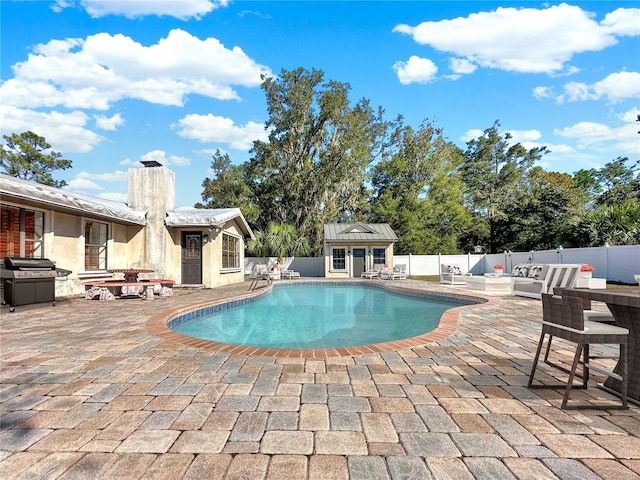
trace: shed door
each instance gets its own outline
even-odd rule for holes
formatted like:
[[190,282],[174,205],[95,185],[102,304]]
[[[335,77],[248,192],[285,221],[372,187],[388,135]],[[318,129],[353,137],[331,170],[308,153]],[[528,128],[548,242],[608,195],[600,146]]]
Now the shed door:
[[353,264],[352,273],[352,277],[359,278],[365,270],[366,254],[366,248],[353,248],[352,253],[353,251],[352,266]]
[[201,232],[182,232],[181,247],[182,247],[181,266],[181,284],[202,284],[202,237]]

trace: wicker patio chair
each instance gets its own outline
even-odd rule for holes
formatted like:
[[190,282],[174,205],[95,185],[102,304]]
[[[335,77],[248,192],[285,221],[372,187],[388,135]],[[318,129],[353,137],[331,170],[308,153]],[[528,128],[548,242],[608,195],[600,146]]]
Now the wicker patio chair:
[[[543,317],[541,334],[528,383],[528,388],[557,388],[559,385],[532,385],[545,336],[548,334],[577,344],[562,403],[560,408],[595,408],[606,409],[617,408],[610,405],[567,405],[581,353],[583,357],[583,384],[581,388],[587,388],[590,369],[594,370],[620,380],[622,384],[621,393],[621,408],[627,409],[627,351],[628,329],[600,322],[585,321],[583,311],[583,303],[581,299],[569,296],[557,297],[550,294],[542,293]],[[589,344],[620,344],[620,360],[622,368],[620,375],[590,363]]]

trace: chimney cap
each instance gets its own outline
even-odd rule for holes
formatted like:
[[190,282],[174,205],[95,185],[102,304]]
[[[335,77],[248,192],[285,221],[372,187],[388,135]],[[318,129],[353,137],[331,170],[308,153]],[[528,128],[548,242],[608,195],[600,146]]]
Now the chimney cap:
[[141,162],[146,168],[155,167],[161,167],[162,165],[162,164],[154,160],[150,160],[148,161],[141,161]]

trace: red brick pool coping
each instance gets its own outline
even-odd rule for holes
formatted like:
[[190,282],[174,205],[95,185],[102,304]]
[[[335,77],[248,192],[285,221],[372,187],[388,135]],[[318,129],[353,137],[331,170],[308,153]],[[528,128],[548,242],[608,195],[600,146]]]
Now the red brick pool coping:
[[[293,349],[278,349],[259,347],[228,344],[186,336],[170,329],[167,325],[170,320],[182,314],[210,306],[258,296],[265,293],[265,288],[217,300],[200,302],[184,307],[177,308],[152,316],[147,323],[147,329],[151,334],[169,342],[175,342],[195,348],[203,348],[235,354],[273,357],[306,358],[348,357],[398,350],[416,347],[443,339],[454,333],[458,325],[459,315],[466,310],[498,305],[499,301],[494,298],[475,295],[445,294],[447,296],[478,300],[483,303],[467,305],[451,308],[443,313],[437,327],[433,330],[425,334],[401,340],[351,347],[303,350]],[[400,288],[395,286],[389,290],[397,291],[429,293],[428,291]]]

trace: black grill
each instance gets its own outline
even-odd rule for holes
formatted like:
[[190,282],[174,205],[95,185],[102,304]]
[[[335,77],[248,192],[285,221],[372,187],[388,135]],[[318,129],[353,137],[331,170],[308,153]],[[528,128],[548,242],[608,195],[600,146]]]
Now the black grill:
[[55,277],[68,275],[70,271],[56,268],[55,263],[48,259],[5,257],[1,275],[3,286],[3,303],[10,305],[10,312],[14,312],[15,306],[49,302],[55,305]]

